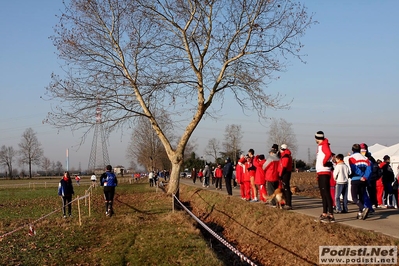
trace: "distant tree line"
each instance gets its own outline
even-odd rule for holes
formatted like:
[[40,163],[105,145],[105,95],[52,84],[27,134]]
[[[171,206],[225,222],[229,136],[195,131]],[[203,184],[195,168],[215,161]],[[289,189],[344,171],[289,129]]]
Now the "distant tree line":
[[[19,149],[15,149],[11,146],[2,145],[0,149],[0,163],[5,169],[4,175],[10,178],[23,177],[27,176],[32,179],[32,166],[34,165],[38,166],[42,168],[41,175],[61,175],[63,172],[63,165],[60,161],[55,162],[44,156],[43,150],[35,132],[34,132],[32,128],[27,128],[24,132],[21,137],[21,141],[18,145]],[[28,172],[26,173],[24,169],[19,172],[14,166],[16,162],[20,166],[28,166]]]

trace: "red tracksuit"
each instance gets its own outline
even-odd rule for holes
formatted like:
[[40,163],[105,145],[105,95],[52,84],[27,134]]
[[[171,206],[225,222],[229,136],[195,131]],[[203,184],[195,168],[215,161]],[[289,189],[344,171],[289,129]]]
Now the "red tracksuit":
[[267,193],[265,185],[266,181],[265,180],[265,172],[262,168],[263,165],[266,161],[266,159],[264,159],[260,160],[258,156],[255,156],[255,158],[253,162],[255,167],[256,167],[255,179],[255,183],[259,188],[259,192],[258,190],[259,196],[259,200],[265,202],[268,200],[266,199]]

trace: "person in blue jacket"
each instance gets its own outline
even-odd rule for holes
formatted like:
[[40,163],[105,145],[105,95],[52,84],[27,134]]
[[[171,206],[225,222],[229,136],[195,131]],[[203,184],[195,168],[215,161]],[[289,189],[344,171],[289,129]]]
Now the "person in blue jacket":
[[58,188],[58,195],[61,196],[63,203],[63,217],[66,218],[66,206],[68,206],[68,214],[70,218],[72,214],[72,212],[71,214],[72,206],[71,207],[72,200],[72,196],[74,193],[73,185],[72,184],[72,180],[68,171],[67,170],[64,174],[63,178],[60,180]]
[[369,209],[365,204],[364,199],[364,194],[366,193],[366,189],[368,182],[368,180],[371,174],[371,163],[369,159],[365,156],[360,153],[361,148],[359,144],[353,144],[352,148],[353,154],[349,158],[349,164],[351,171],[351,176],[350,174],[351,182],[351,191],[353,203],[357,205],[359,209],[359,211],[356,218],[364,220],[368,217]]
[[112,170],[112,166],[107,164],[106,168],[106,172],[103,173],[100,179],[100,183],[104,188],[105,207],[107,216],[112,216],[114,212],[113,211],[113,201],[115,193],[115,186],[116,188],[118,182],[116,176]]

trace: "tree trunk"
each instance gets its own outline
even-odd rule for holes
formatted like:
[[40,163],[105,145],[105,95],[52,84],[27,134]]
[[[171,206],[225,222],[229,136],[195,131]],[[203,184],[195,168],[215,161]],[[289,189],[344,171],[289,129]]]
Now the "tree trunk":
[[32,168],[31,170],[32,166],[31,162],[29,162],[29,163],[29,178],[32,178]]
[[180,168],[183,161],[180,160],[178,163],[171,162],[172,164],[172,170],[170,176],[170,181],[169,179],[167,194],[169,195],[176,194],[179,188],[180,174]]

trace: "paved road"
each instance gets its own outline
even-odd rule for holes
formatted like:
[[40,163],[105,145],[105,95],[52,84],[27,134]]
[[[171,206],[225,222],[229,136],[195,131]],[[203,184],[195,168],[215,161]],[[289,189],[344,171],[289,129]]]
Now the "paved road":
[[[357,206],[353,204],[349,204],[349,213],[343,214],[336,214],[335,216],[336,222],[348,225],[354,227],[360,228],[377,232],[394,237],[399,239],[399,209],[376,209],[375,213],[371,215],[365,220],[360,220],[356,219],[357,210]],[[308,215],[312,217],[319,217],[322,211],[322,206],[321,199],[310,198],[294,195],[292,202],[293,207],[292,211]],[[212,185],[208,188],[203,188],[201,183],[197,181],[194,185],[192,181],[193,180],[181,178],[180,182],[187,185],[190,185],[227,195],[225,188],[221,191],[216,190]],[[240,197],[239,187],[233,190],[233,196]],[[258,204],[257,202],[252,204]]]

